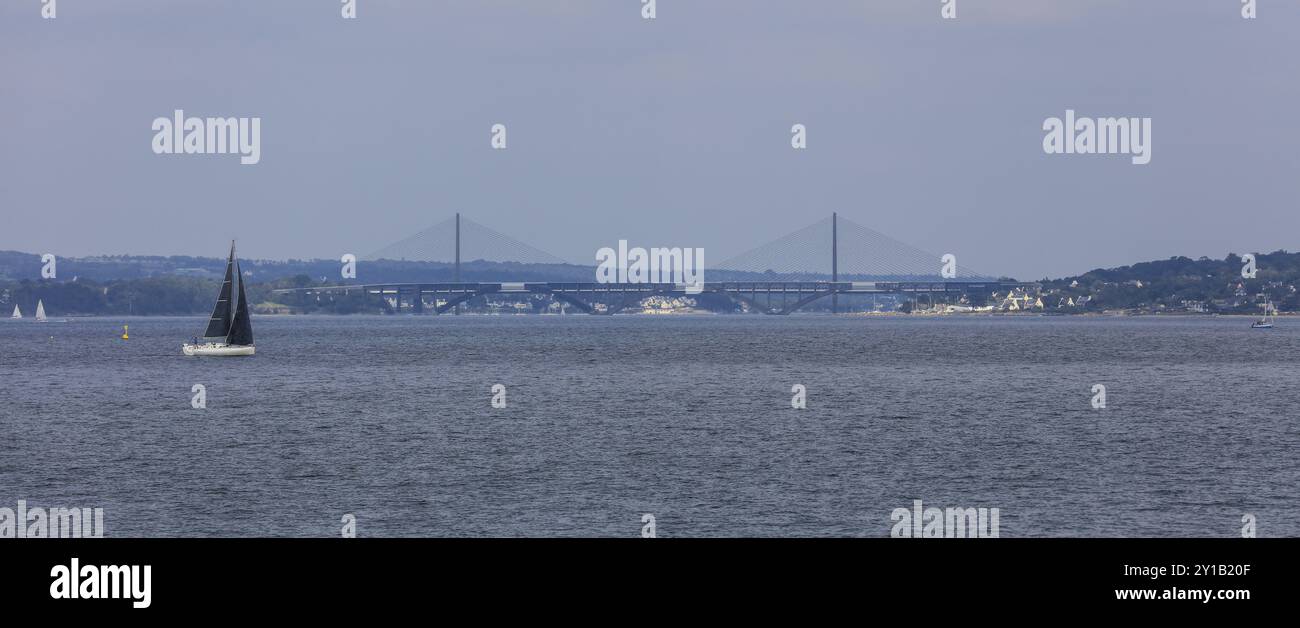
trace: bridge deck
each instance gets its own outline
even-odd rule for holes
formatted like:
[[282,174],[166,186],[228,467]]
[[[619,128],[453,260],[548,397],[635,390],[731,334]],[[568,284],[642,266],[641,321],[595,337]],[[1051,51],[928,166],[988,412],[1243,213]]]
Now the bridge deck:
[[[660,283],[536,282],[486,282],[353,284],[274,290],[277,293],[331,294],[360,292],[382,296],[392,295],[398,310],[406,300],[417,313],[425,310],[424,295],[445,296],[434,307],[435,313],[443,313],[477,296],[497,294],[529,294],[546,295],[574,306],[588,313],[615,314],[646,297],[657,295],[721,294],[746,304],[752,309],[769,314],[789,314],[823,297],[842,294],[912,294],[959,293],[969,291],[996,291],[1031,285],[1015,282],[909,281],[874,282],[787,281],[738,282],[706,282],[695,291],[682,284]],[[772,297],[780,295],[781,305],[772,304]],[[760,295],[766,297],[767,304],[758,303]],[[602,300],[608,303],[596,304],[592,300]],[[785,297],[793,295],[793,304]]]

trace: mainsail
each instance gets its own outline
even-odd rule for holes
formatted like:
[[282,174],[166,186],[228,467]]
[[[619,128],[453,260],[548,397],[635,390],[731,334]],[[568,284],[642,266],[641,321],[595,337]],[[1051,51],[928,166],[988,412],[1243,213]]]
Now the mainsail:
[[23,317],[19,308],[16,304],[11,318],[16,319],[20,319]]
[[253,337],[242,274],[236,262],[236,276],[238,283],[238,298],[227,340],[228,345],[253,345]]
[[233,240],[224,279],[212,315],[203,337],[226,337],[231,329],[232,317],[232,309],[231,304],[235,249]]
[[39,321],[43,321],[47,320],[45,311],[43,305],[43,301],[38,299],[37,309],[35,315],[35,320]]

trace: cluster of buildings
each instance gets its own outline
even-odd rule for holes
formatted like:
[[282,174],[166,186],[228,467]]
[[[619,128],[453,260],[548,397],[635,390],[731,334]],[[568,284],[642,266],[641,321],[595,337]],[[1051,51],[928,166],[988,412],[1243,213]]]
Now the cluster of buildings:
[[1186,301],[1182,303],[1188,311],[1206,312],[1205,311],[1238,309],[1245,307],[1252,308],[1262,306],[1271,300],[1268,292],[1263,290],[1270,290],[1275,293],[1282,291],[1292,294],[1297,292],[1296,286],[1279,281],[1269,281],[1262,286],[1260,291],[1252,294],[1248,291],[1244,282],[1237,282],[1234,287],[1231,283],[1228,287],[1232,289],[1232,296],[1227,298],[1210,299],[1208,303],[1203,301]]
[[938,305],[934,306],[934,310],[946,313],[982,313],[1063,310],[1082,311],[1091,298],[1087,296],[1077,297],[1060,295],[1053,299],[1054,293],[1041,293],[1018,287],[1005,293],[993,292],[987,304],[983,305],[974,305],[964,296],[958,304]]
[[695,312],[697,301],[692,298],[686,297],[652,296],[641,301],[641,312],[645,314],[675,314]]
[[[1051,291],[1041,294],[1030,294],[1023,290],[1013,290],[1000,300],[995,309],[998,311],[1053,310],[1083,311],[1092,299],[1089,295],[1075,296]],[[998,294],[994,293],[994,299],[998,300]]]
[[[489,297],[485,299],[481,307],[475,307],[475,310],[491,314],[564,314],[573,308],[559,300],[534,297],[525,299],[497,299]],[[639,310],[631,309],[627,311],[648,314],[676,314],[696,312],[697,300],[682,296],[652,296],[640,301]],[[425,307],[431,309],[445,305],[446,299],[437,299],[432,302],[426,301]],[[592,308],[599,313],[605,311],[608,306],[603,303],[595,303]],[[387,298],[390,307],[395,308],[397,303],[394,298]]]

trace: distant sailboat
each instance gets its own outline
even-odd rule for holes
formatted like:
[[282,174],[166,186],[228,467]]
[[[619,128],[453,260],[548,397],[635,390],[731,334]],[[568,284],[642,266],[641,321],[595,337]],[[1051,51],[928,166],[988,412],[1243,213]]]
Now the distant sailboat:
[[47,319],[42,300],[38,300],[38,304],[36,309],[35,318],[36,322],[47,322]]
[[1273,328],[1273,320],[1270,316],[1270,312],[1272,309],[1270,300],[1263,305],[1264,311],[1264,317],[1251,325],[1252,328],[1263,329],[1268,329]]
[[217,301],[203,338],[215,338],[219,340],[191,344],[187,343],[183,344],[183,353],[188,356],[245,356],[254,354],[253,338],[247,301],[241,271],[235,257],[235,247],[232,241],[225,277],[219,292]]
[[16,304],[14,310],[11,316],[12,319],[19,319],[24,318],[19,308]]

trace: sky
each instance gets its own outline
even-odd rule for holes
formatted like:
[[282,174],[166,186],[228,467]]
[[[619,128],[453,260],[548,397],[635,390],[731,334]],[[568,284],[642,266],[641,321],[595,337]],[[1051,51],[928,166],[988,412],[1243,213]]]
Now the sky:
[[[457,212],[565,259],[593,263],[595,251],[625,238],[634,246],[704,247],[707,261],[721,261],[838,212],[855,222],[988,273],[1030,280],[1180,255],[1193,257],[1300,249],[1300,154],[1300,2],[1259,0],[1256,19],[1242,19],[1241,0],[956,0],[957,19],[942,18],[942,0],[657,0],[654,20],[643,19],[641,0],[357,0],[357,19],[343,19],[338,0],[57,0],[56,19],[42,19],[42,0],[1,0],[0,5],[0,249],[63,255],[130,254],[222,256],[229,238],[238,238],[241,256],[262,259],[329,258],[375,251]],[[237,156],[154,154],[152,121],[179,109],[199,117],[259,117],[261,162],[245,166]],[[1151,162],[1135,166],[1127,155],[1045,154],[1044,121],[1071,109],[1082,117],[1151,117]],[[491,147],[493,124],[506,127],[506,150]],[[793,124],[807,128],[805,149],[791,148]]]

